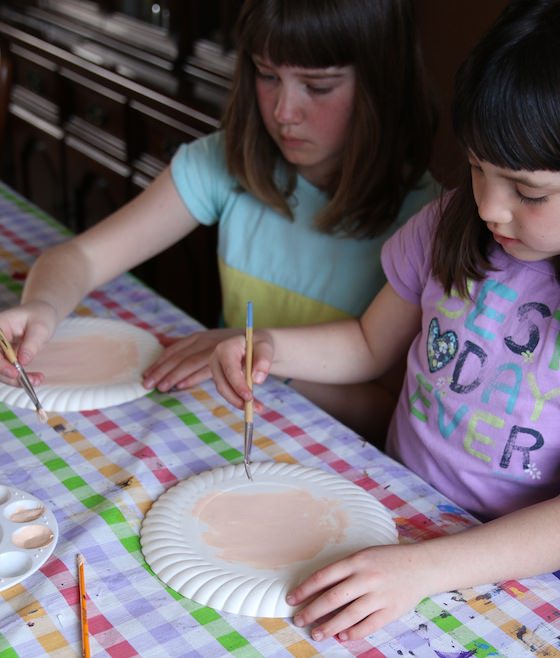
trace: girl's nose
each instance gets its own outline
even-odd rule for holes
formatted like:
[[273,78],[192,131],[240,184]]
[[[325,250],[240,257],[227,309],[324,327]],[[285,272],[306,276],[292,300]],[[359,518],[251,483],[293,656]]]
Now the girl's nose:
[[478,197],[478,210],[480,218],[488,223],[506,223],[512,221],[512,215],[509,200],[509,195],[505,189],[500,189],[499,185],[495,185],[486,183],[479,192]]
[[274,113],[275,119],[281,124],[296,124],[300,122],[302,117],[302,109],[297,97],[297,93],[293,90],[283,87],[278,93]]

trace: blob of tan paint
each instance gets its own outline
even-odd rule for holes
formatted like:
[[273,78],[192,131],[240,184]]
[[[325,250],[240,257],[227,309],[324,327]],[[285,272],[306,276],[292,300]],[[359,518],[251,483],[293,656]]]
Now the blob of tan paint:
[[31,369],[44,373],[45,377],[44,384],[54,386],[70,386],[108,384],[116,384],[129,381],[131,372],[139,367],[139,354],[137,346],[133,340],[122,336],[114,337],[91,334],[79,336],[54,338],[39,354],[33,361]]
[[209,528],[203,534],[203,539],[208,545],[218,549],[217,556],[224,561],[243,564],[260,569],[280,569],[295,563],[311,559],[332,543],[339,543],[343,540],[348,521],[346,513],[341,508],[338,500],[323,498],[315,498],[305,488],[271,493],[246,494],[229,492],[212,492],[197,502],[192,514]]
[[16,523],[21,523],[33,521],[40,517],[43,513],[45,508],[42,506],[38,507],[32,508],[21,508],[17,509],[10,515],[9,520]]
[[40,525],[30,525],[15,532],[12,537],[12,541],[15,546],[26,549],[39,548],[45,547],[53,540],[54,536],[52,532],[48,527]]

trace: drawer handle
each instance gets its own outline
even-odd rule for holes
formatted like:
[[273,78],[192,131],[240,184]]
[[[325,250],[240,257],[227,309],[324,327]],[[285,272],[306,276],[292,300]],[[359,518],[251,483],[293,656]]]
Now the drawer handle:
[[108,118],[108,112],[102,107],[98,105],[91,105],[86,108],[85,117],[88,122],[97,127],[101,127],[107,122]]

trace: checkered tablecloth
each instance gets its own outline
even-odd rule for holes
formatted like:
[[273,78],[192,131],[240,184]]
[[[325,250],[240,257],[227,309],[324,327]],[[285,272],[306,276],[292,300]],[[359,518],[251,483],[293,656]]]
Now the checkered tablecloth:
[[[87,566],[89,624],[93,656],[173,658],[208,658],[220,656],[294,658],[362,656],[458,658],[496,656],[560,656],[560,581],[557,574],[441,594],[421,602],[416,609],[363,641],[342,643],[332,639],[316,644],[305,629],[298,629],[287,619],[256,619],[224,613],[193,603],[162,584],[146,565],[139,544],[139,526],[149,507],[167,488],[193,474],[242,460],[243,416],[225,405],[210,381],[199,388],[171,395],[156,393],[114,408],[51,417],[48,426],[38,423],[34,412],[10,408],[0,402],[0,483],[16,486],[40,498],[55,514],[61,535],[54,551],[43,567],[19,584],[0,592],[0,658],[81,655],[76,552],[84,554]],[[402,542],[413,542],[460,531],[476,522],[404,467],[398,465],[280,382],[272,379],[258,393],[267,410],[255,419],[254,459],[288,461],[338,474],[364,488],[392,511]],[[43,248],[66,238],[59,225],[0,184],[0,308],[16,304],[29,266]],[[128,275],[119,278],[87,297],[76,314],[122,319],[159,335],[184,335],[199,326],[189,317]],[[483,560],[485,555],[473,554],[473,560]]]

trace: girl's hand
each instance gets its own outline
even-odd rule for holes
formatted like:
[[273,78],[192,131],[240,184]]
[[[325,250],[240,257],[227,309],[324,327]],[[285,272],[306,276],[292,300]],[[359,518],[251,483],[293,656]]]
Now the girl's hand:
[[156,387],[161,391],[166,392],[173,388],[178,389],[184,389],[194,386],[211,377],[209,360],[215,348],[220,342],[229,337],[242,334],[243,330],[231,329],[216,329],[197,332],[183,338],[169,339],[168,345],[159,357],[143,374],[143,384],[148,390]]
[[[13,345],[20,363],[25,367],[32,384],[37,385],[41,384],[44,378],[42,373],[30,371],[27,367],[35,356],[39,352],[52,336],[57,326],[57,316],[53,307],[46,302],[32,301],[0,313],[0,325],[6,337]],[[0,380],[11,385],[18,385],[18,372],[7,360],[0,349]]]
[[[247,384],[244,367],[246,350],[245,336],[236,336],[218,344],[210,360],[210,366],[217,390],[228,402],[237,408],[242,409],[245,402],[251,400],[253,396]],[[274,350],[271,338],[267,332],[260,330],[254,333],[253,346],[253,367],[252,378],[254,384],[262,384],[266,379],[270,370]],[[263,410],[263,405],[255,400],[255,411],[259,412]]]
[[422,584],[430,582],[430,572],[433,567],[429,564],[420,564],[417,559],[417,545],[390,545],[367,548],[316,572],[288,594],[287,601],[290,605],[305,606],[294,615],[295,626],[305,626],[321,620],[311,633],[313,639],[318,641],[336,634],[341,641],[360,639],[378,630],[411,609],[423,598],[432,592]]

